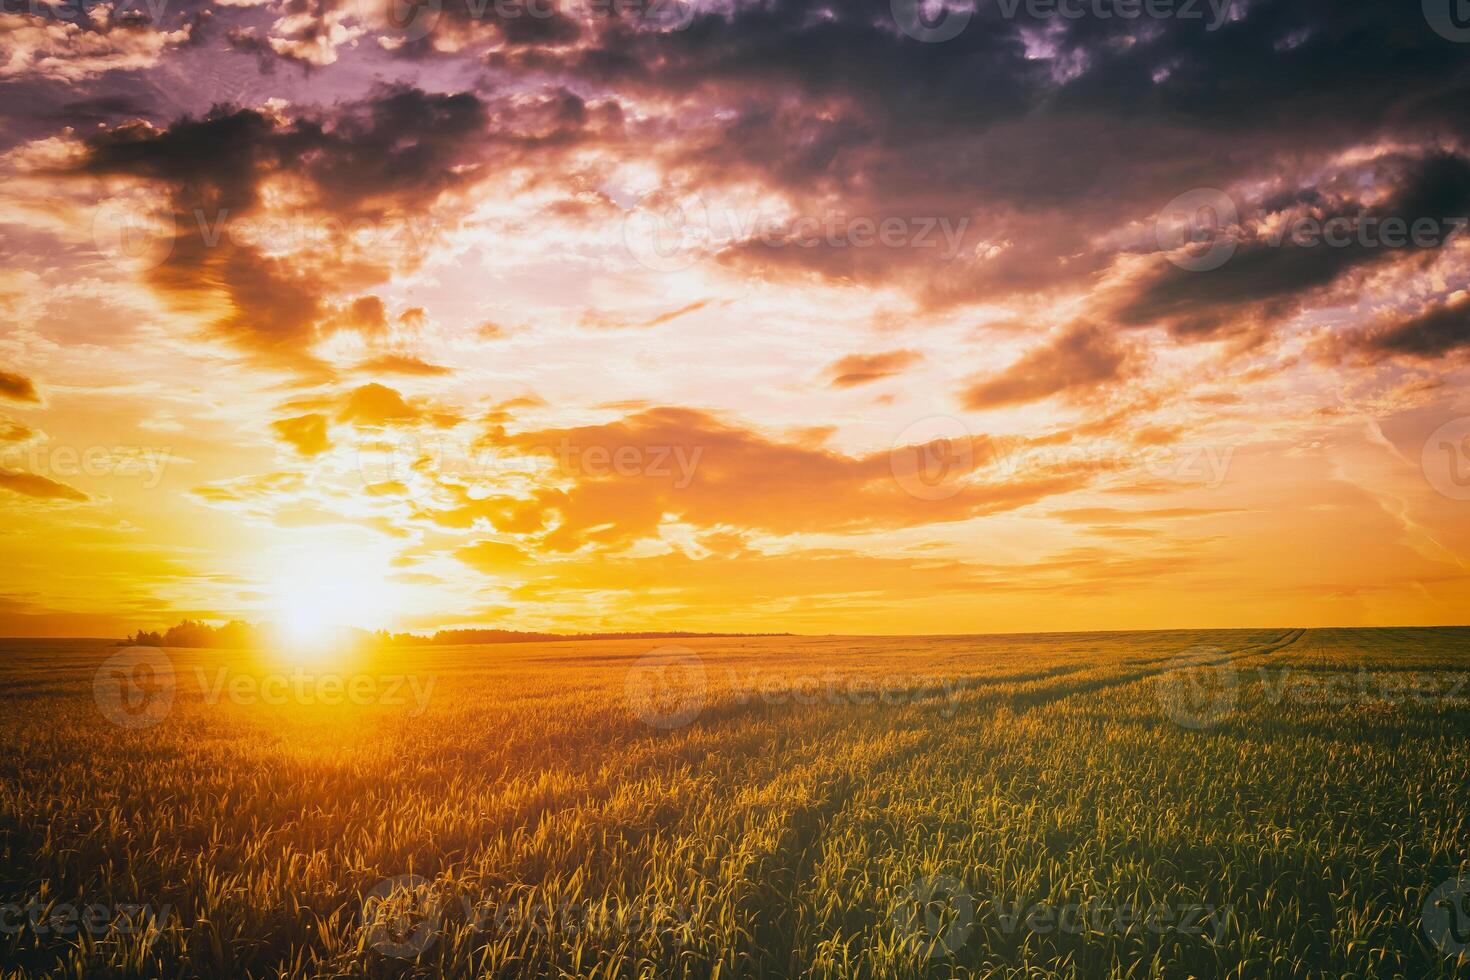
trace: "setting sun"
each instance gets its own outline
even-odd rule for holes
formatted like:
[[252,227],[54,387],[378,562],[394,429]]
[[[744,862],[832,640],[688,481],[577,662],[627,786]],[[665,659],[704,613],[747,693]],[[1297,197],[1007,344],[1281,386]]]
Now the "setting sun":
[[399,597],[386,566],[372,553],[334,553],[327,551],[290,552],[276,563],[280,570],[271,585],[272,594],[265,614],[277,625],[286,656],[309,659],[319,657],[345,641],[348,629],[375,630],[393,624]]

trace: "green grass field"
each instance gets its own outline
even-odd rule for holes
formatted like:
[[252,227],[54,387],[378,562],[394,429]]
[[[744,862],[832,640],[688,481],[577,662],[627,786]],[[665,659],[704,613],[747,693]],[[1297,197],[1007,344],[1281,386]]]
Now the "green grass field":
[[918,638],[785,638],[557,643],[387,651],[301,667],[267,655],[181,650],[141,656],[90,643],[9,641],[0,670],[0,962],[5,976],[982,977],[1169,977],[1452,976],[1470,964],[1470,840],[1470,630],[1280,630]]

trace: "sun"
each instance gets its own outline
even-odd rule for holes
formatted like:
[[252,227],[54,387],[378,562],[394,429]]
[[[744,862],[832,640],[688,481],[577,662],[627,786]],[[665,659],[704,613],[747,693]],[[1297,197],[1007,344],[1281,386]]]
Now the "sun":
[[296,661],[320,659],[350,643],[352,629],[369,630],[386,627],[392,620],[399,599],[384,557],[355,550],[323,549],[295,550],[281,560],[270,588],[272,596],[269,615],[277,631],[281,655]]

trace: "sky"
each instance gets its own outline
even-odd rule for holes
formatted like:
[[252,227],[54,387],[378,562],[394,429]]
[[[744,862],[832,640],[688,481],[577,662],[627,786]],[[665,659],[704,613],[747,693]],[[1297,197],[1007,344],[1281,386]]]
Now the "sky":
[[1282,0],[946,0],[825,3],[783,0],[125,0],[116,4],[15,0],[0,18],[0,635],[112,636],[180,619],[316,619],[373,629],[688,630],[848,634],[1463,623],[1470,596],[1470,235],[1470,24],[1444,4]]

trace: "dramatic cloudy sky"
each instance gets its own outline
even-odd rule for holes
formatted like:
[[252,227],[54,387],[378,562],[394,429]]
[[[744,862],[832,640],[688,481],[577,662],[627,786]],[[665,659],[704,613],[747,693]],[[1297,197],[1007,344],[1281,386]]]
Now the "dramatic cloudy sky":
[[0,18],[0,634],[109,635],[186,616],[269,620],[306,607],[357,626],[924,632],[1233,625],[1397,624],[1463,622],[1470,593],[1470,234],[1470,29],[1434,3],[1322,0],[980,2],[914,10],[907,0],[427,0],[122,0],[116,4],[14,0]]

